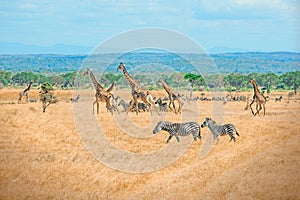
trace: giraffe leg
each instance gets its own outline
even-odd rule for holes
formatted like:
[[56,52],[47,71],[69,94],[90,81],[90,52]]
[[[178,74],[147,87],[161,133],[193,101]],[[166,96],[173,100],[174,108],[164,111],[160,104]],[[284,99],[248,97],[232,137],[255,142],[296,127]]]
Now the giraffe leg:
[[152,105],[159,116],[160,115],[158,110],[157,109],[155,105],[155,101],[154,103],[153,99],[151,95],[149,95],[144,99],[145,101],[145,103],[149,105],[149,109],[152,116],[152,112],[151,107]]
[[177,99],[179,106],[177,113],[181,113],[183,103],[178,99]]
[[113,108],[111,104],[110,103],[109,99],[106,98],[105,100],[107,109],[109,110],[107,111],[110,111],[113,116]]
[[25,95],[26,99],[26,103],[30,102],[29,101],[29,97],[27,92]]
[[135,105],[136,109],[136,115],[138,115],[139,110],[138,101],[136,97],[135,102],[136,107]]
[[174,100],[173,98],[172,103],[175,114],[177,114],[177,111],[175,105]]
[[260,115],[259,113],[262,108],[261,104],[259,102],[258,107],[259,107],[257,111],[257,114]]
[[254,111],[253,113],[252,104],[254,103],[254,99],[250,104],[249,106],[253,115],[255,116]]
[[20,103],[22,98],[22,94],[20,92],[19,94],[18,105]]
[[265,115],[265,104],[263,104],[263,105],[264,117]]
[[169,104],[169,108],[172,113],[173,109],[171,107],[171,100],[170,98]]
[[[169,95],[169,107],[171,112],[173,112],[173,110],[171,106],[173,99],[172,95]],[[175,110],[174,112],[176,112]]]
[[95,105],[97,102],[97,100],[93,102],[93,114],[95,114],[94,109]]
[[258,113],[258,103],[256,101],[256,113],[254,115],[255,117]]
[[127,115],[130,110],[131,112],[131,108],[132,109],[134,104],[134,100],[131,100],[130,104],[126,112]]

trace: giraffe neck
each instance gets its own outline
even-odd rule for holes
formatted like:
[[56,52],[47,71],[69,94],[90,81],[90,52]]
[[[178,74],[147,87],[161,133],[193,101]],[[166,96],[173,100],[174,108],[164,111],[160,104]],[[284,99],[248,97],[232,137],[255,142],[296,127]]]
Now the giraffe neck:
[[125,68],[124,67],[123,72],[124,76],[127,82],[132,90],[136,90],[138,88],[137,81],[131,77]]
[[30,89],[33,83],[34,82],[30,82],[29,85],[23,92],[28,92]]
[[163,86],[167,93],[170,93],[171,92],[171,88],[170,87],[166,82],[162,80],[162,82]]
[[259,91],[257,83],[254,81],[251,83],[253,84],[254,92],[256,95],[261,93],[259,92],[261,91]]
[[96,90],[103,89],[103,88],[100,83],[99,83],[94,75],[90,70],[89,73],[89,74],[93,83],[94,87]]

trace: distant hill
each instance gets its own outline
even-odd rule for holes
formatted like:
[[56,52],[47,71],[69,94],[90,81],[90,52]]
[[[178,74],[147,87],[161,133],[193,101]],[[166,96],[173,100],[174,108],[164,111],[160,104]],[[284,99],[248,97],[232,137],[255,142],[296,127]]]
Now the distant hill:
[[237,48],[232,48],[224,47],[218,46],[220,47],[214,47],[207,50],[207,52],[211,54],[222,53],[233,53],[240,52],[238,53],[243,52],[250,52],[250,50]]
[[93,47],[74,45],[57,44],[52,46],[46,46],[30,45],[26,44],[18,43],[0,42],[0,54],[63,54],[67,55],[78,54],[86,54],[90,53],[93,49]]
[[[171,53],[164,53],[146,52],[142,53],[136,52],[121,54],[105,54],[92,57],[86,55],[69,55],[47,54],[7,55],[0,55],[0,70],[9,70],[15,72],[22,71],[45,72],[52,72],[56,73],[76,71],[83,67],[89,67],[93,69],[96,69],[100,67],[105,67],[107,71],[115,72],[119,62],[124,62],[130,72],[150,72],[154,70],[165,71],[166,69],[181,72],[195,72],[195,67],[177,54]],[[272,72],[280,74],[292,71],[300,71],[300,53],[284,52],[246,52],[242,53],[219,53],[210,55],[211,60],[215,63],[219,72],[224,74],[231,73],[239,73],[243,74],[252,73],[261,73]],[[208,72],[209,68],[214,67],[211,63],[210,59],[202,59],[203,55],[187,54],[196,64],[203,67],[201,73]]]

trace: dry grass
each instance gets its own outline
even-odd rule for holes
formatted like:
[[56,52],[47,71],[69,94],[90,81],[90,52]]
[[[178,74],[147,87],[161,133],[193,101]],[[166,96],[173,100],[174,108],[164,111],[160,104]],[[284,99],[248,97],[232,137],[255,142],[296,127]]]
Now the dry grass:
[[[203,159],[199,159],[199,153],[204,142],[210,135],[206,128],[202,130],[203,140],[192,143],[186,153],[171,165],[155,172],[139,174],[132,174],[110,169],[96,160],[84,147],[76,131],[73,119],[72,105],[69,101],[73,91],[56,91],[55,94],[61,101],[55,105],[51,105],[46,112],[42,113],[40,103],[17,104],[8,104],[17,101],[19,91],[2,89],[0,93],[0,199],[225,199],[243,199],[247,198],[264,199],[300,199],[300,150],[299,146],[300,104],[299,96],[294,96],[287,104],[287,93],[276,93],[270,95],[271,99],[267,104],[267,116],[253,117],[249,110],[244,110],[246,102],[227,102],[226,107],[226,122],[235,124],[241,136],[237,138],[237,143],[229,142],[229,136],[221,137],[214,149]],[[105,127],[105,134],[118,147],[134,152],[145,152],[154,151],[162,147],[167,137],[167,133],[160,133],[154,137],[141,139],[129,137],[117,127]],[[201,114],[198,118],[202,122],[205,117],[211,115],[210,102],[199,102],[198,106]],[[148,113],[143,113],[138,117],[131,113],[132,120],[142,125],[147,125],[150,120]],[[97,120],[102,124],[113,123],[113,119],[103,108]],[[282,102],[274,102],[274,98],[281,95],[285,96]],[[174,121],[179,120],[178,116],[169,113],[168,118]],[[31,97],[38,98],[38,91],[32,90]],[[172,139],[170,143],[176,143],[176,139]],[[164,95],[163,91],[158,94]]]

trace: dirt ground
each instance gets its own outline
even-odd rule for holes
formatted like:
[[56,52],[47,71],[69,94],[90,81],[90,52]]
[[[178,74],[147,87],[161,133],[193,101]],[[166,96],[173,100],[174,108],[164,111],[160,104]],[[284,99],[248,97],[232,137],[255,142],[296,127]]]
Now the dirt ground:
[[[209,139],[211,134],[206,127],[202,129],[202,141],[192,142],[187,151],[178,159],[168,166],[156,171],[145,173],[131,173],[113,169],[100,162],[86,150],[76,130],[73,115],[73,104],[68,100],[73,96],[73,91],[54,91],[60,101],[54,105],[50,105],[46,112],[42,114],[40,102],[35,103],[17,104],[18,90],[11,90],[1,89],[0,94],[0,199],[300,199],[300,136],[299,132],[300,118],[300,95],[292,96],[288,101],[287,92],[281,92],[271,93],[266,106],[266,116],[259,116],[253,117],[250,110],[245,110],[246,102],[227,102],[226,107],[225,123],[234,123],[240,135],[235,143],[229,141],[229,136],[222,136],[212,150],[203,158],[199,158],[199,153],[205,141]],[[168,134],[163,131],[154,136],[147,138],[139,138],[129,137],[118,128],[107,126],[104,131],[107,137],[117,146],[136,153],[153,151],[169,144],[165,144]],[[198,101],[197,105],[200,113],[198,122],[202,123],[206,117],[211,117],[210,101]],[[114,118],[106,112],[103,105],[97,118],[99,123],[106,124],[113,124]],[[137,116],[133,113],[128,114],[133,121],[142,125],[150,120],[150,113],[141,113]],[[178,115],[169,112],[167,118],[171,121],[179,120]],[[30,94],[32,98],[38,98],[38,91],[32,90]],[[174,145],[182,145],[174,138],[169,142]],[[275,102],[275,97],[283,96],[282,102]],[[165,95],[163,91],[155,92],[153,96]],[[186,107],[189,103],[185,103],[183,112],[190,112]],[[246,96],[253,93],[241,93]],[[153,134],[151,129],[148,134]]]

